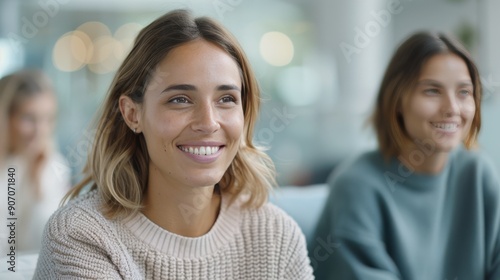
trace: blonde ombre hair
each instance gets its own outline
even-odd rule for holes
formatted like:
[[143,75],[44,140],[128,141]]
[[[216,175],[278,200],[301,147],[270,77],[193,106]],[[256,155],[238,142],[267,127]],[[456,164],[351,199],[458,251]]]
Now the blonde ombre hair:
[[98,118],[96,136],[84,170],[84,179],[69,192],[63,201],[76,197],[87,184],[92,183],[91,189],[97,189],[104,202],[103,213],[110,218],[133,213],[141,209],[143,197],[148,185],[149,157],[144,136],[133,132],[126,124],[119,109],[119,100],[122,95],[128,96],[135,102],[139,104],[143,103],[145,90],[151,80],[157,66],[171,50],[185,43],[198,39],[202,39],[215,44],[227,52],[236,62],[239,67],[242,80],[242,92],[244,120],[244,133],[242,142],[235,157],[219,183],[221,192],[230,194],[233,202],[242,192],[248,194],[248,199],[245,204],[246,207],[259,207],[265,203],[269,192],[275,184],[275,168],[270,158],[252,143],[254,126],[257,119],[260,105],[260,93],[257,81],[250,66],[249,62],[237,41],[222,25],[207,17],[194,18],[187,10],[175,10],[160,17],[143,29],[137,37],[133,47],[116,74]]
[[411,93],[416,85],[423,66],[430,58],[436,55],[446,53],[454,54],[460,57],[467,66],[473,86],[473,95],[476,109],[469,132],[464,141],[465,147],[469,149],[476,146],[477,140],[481,125],[481,99],[482,95],[481,82],[477,67],[466,49],[457,41],[443,34],[427,32],[418,32],[406,39],[398,48],[392,58],[385,73],[379,90],[374,113],[372,119],[381,152],[387,158],[400,155],[404,147],[408,147],[412,141],[405,129],[399,109],[404,96]]

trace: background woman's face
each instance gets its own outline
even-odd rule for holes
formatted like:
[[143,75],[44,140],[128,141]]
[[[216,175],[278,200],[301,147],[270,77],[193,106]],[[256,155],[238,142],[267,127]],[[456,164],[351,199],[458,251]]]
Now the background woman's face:
[[241,89],[242,84],[239,68],[234,59],[218,46],[200,39],[182,45],[172,50],[160,63],[146,91],[141,114],[140,126],[145,138],[150,159],[150,175],[160,176],[173,185],[203,186],[212,186],[220,181],[238,151],[243,133],[244,124]]
[[454,54],[447,53],[433,56],[424,64],[415,89],[403,98],[401,112],[405,128],[411,140],[434,144],[437,152],[447,152],[460,145],[469,132],[475,112],[474,90],[472,80],[466,64],[463,59]]
[[22,99],[11,114],[9,122],[9,149],[10,153],[15,154],[26,152],[40,152],[47,144],[54,130],[57,107],[55,97],[52,93],[42,92],[29,97]]

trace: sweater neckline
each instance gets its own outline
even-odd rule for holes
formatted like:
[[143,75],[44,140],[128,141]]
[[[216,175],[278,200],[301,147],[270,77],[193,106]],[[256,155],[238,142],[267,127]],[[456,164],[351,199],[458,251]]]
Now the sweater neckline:
[[431,174],[421,173],[414,171],[410,171],[406,165],[397,157],[393,157],[391,161],[390,168],[393,172],[397,172],[405,181],[404,185],[415,188],[420,189],[435,189],[436,187],[446,185],[446,181],[454,159],[457,152],[462,148],[458,147],[460,148],[455,149],[449,153],[445,164],[443,168],[439,173],[435,174]]
[[162,228],[147,218],[143,213],[139,212],[124,221],[124,225],[131,231],[134,236],[151,247],[155,250],[169,256],[181,259],[193,259],[217,253],[220,249],[228,244],[234,237],[240,226],[240,219],[241,211],[237,200],[229,206],[229,197],[225,194],[221,194],[221,205],[218,217],[210,230],[204,235],[197,237],[187,237],[176,234]]

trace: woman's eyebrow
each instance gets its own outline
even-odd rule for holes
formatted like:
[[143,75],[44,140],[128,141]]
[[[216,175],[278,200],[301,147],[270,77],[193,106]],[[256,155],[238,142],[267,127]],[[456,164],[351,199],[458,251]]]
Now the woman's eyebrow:
[[418,85],[428,85],[437,87],[441,87],[443,85],[439,82],[434,80],[425,79],[427,80],[424,80],[418,81]]
[[196,89],[197,88],[193,85],[185,84],[176,84],[169,86],[160,93],[162,93],[170,91],[180,90],[183,91],[195,91]]
[[[418,82],[418,85],[426,85],[438,87],[442,87],[443,86],[442,83],[439,82],[434,80],[426,79],[427,80],[422,80]],[[460,81],[456,84],[459,86],[469,86],[473,87],[473,83],[471,81],[465,80],[464,81]]]
[[[169,86],[161,92],[163,93],[165,92],[178,90],[183,91],[196,91],[197,89],[194,85],[186,84],[176,84]],[[216,90],[223,91],[227,91],[232,90],[241,91],[241,90],[238,86],[229,84],[227,85],[223,85],[217,86]]]
[[226,85],[221,85],[217,87],[217,90],[222,91],[227,91],[232,90],[241,91],[241,90],[238,86],[230,84]]
[[470,81],[462,81],[457,84],[460,86],[468,86],[473,87],[473,83]]

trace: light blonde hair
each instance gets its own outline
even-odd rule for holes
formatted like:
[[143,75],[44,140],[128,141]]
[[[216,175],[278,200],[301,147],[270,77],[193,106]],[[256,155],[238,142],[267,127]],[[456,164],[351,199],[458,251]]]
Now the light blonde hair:
[[242,92],[244,120],[244,137],[235,157],[219,183],[221,192],[231,194],[233,202],[241,193],[248,193],[249,198],[245,204],[246,207],[260,207],[267,199],[269,192],[275,184],[275,170],[271,159],[252,143],[254,126],[258,116],[260,101],[260,93],[257,81],[250,66],[249,62],[237,41],[224,27],[208,17],[194,18],[187,10],[175,10],[164,15],[154,21],[142,30],[136,39],[133,48],[120,67],[113,81],[97,122],[97,132],[84,172],[85,178],[69,192],[63,202],[76,197],[86,185],[93,182],[91,189],[97,189],[104,201],[103,212],[109,218],[133,213],[141,209],[144,195],[148,184],[149,158],[144,136],[132,132],[125,122],[119,109],[119,98],[123,95],[130,97],[133,101],[139,104],[143,102],[145,89],[150,82],[157,66],[171,50],[185,43],[198,39],[202,39],[218,45],[233,58],[239,67],[242,78]]
[[387,68],[380,87],[372,120],[377,136],[380,150],[386,158],[400,155],[404,147],[408,146],[412,141],[406,131],[399,109],[404,96],[410,93],[416,84],[423,66],[430,58],[438,54],[449,53],[459,56],[466,64],[470,74],[473,85],[473,94],[476,111],[469,131],[464,142],[466,149],[476,146],[477,138],[481,125],[481,100],[482,94],[480,77],[477,68],[468,51],[457,41],[443,34],[426,32],[417,32],[404,41],[394,54]]

